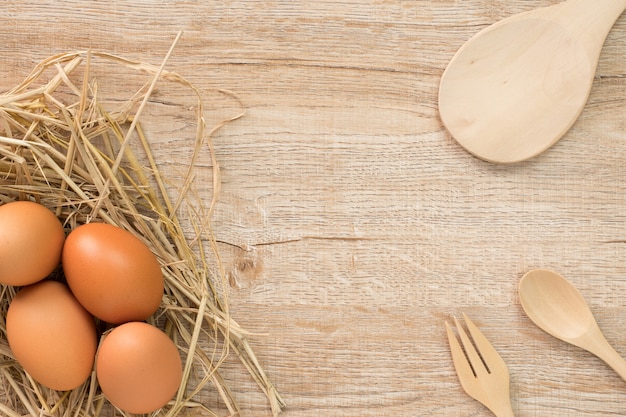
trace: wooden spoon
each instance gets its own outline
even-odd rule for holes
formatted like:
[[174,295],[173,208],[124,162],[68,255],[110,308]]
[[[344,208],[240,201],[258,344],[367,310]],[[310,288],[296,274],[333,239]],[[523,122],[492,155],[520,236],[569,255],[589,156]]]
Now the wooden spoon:
[[481,31],[460,48],[447,67],[441,79],[439,94],[439,109],[442,121],[455,140],[469,152],[482,159],[498,163],[512,163],[528,159],[544,151],[558,141],[576,121],[587,101],[604,41],[618,17],[626,10],[626,0],[568,0],[553,6],[537,9],[509,17]]
[[521,305],[528,316],[536,325],[549,334],[568,343],[577,346],[590,352],[604,361],[619,374],[622,379],[626,380],[626,362],[612,347],[605,338],[598,326],[585,300],[576,288],[562,276],[549,270],[534,270],[525,274],[519,283],[519,290]]

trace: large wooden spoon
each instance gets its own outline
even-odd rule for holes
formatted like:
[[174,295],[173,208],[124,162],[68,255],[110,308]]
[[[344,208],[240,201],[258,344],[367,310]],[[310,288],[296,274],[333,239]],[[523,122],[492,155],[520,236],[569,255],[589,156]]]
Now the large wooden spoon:
[[592,313],[583,297],[575,287],[561,275],[548,270],[532,270],[523,276],[519,285],[520,302],[526,314],[536,325],[549,334],[564,341],[586,350],[595,355],[604,361],[619,374],[626,381],[626,362],[613,348],[605,338],[594,318]]
[[530,11],[507,18],[479,32],[458,50],[442,76],[439,93],[439,110],[443,123],[457,142],[475,156],[495,163],[513,163],[536,156],[557,142],[575,122],[587,102],[602,47],[609,32],[617,19],[626,9],[626,0],[567,0],[559,4]]

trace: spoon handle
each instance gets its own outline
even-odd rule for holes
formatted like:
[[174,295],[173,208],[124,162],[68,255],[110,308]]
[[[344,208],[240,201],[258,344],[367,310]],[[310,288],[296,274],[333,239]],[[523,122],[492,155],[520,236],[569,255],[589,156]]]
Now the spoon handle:
[[568,20],[577,27],[587,29],[598,30],[604,34],[602,39],[604,39],[617,20],[626,9],[626,0],[568,0],[556,5],[553,10],[563,18]]
[[618,353],[613,350],[611,354],[605,357],[601,358],[626,382],[626,362]]
[[589,14],[599,16],[603,16],[607,19],[614,21],[626,10],[626,0],[567,0],[556,5],[556,7],[561,7],[565,10],[580,14],[585,11],[588,13],[582,13],[582,17],[586,17],[589,18]]
[[554,6],[555,19],[560,21],[565,27],[569,27],[575,31],[578,31],[587,38],[587,41],[595,45],[602,45],[605,39],[615,22],[626,9],[626,0],[568,0]]
[[589,346],[588,350],[604,361],[608,365],[626,382],[626,361],[609,343],[599,330],[593,339],[594,341],[593,345]]

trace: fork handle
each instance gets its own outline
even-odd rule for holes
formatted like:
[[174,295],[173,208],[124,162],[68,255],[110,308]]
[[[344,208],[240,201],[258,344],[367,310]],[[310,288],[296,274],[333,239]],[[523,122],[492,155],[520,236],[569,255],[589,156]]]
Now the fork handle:
[[503,396],[499,402],[494,404],[490,408],[493,413],[496,417],[515,417],[514,413],[512,409],[509,397],[505,397]]

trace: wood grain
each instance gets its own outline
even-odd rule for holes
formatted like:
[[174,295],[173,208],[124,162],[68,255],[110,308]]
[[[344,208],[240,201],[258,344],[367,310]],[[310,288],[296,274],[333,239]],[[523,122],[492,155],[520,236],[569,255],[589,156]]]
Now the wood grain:
[[[244,327],[258,334],[250,340],[263,366],[287,402],[286,416],[489,416],[489,411],[464,394],[454,372],[442,324],[453,314],[467,313],[496,347],[511,369],[513,406],[518,415],[587,416],[626,414],[626,384],[600,361],[543,333],[524,316],[517,295],[517,283],[525,271],[538,267],[555,269],[572,281],[586,297],[609,341],[625,356],[626,284],[626,19],[623,15],[607,38],[588,104],[579,120],[559,143],[531,161],[509,166],[495,166],[470,156],[447,134],[438,117],[436,98],[440,76],[455,51],[475,32],[511,14],[558,3],[554,0],[359,0],[125,1],[25,1],[2,1],[0,59],[3,91],[21,80],[39,60],[56,53],[91,48],[159,64],[179,29],[185,32],[167,67],[189,79],[206,93],[208,124],[236,111],[236,102],[215,92],[219,87],[235,92],[247,106],[245,117],[221,129],[214,142],[223,177],[223,190],[213,223],[232,285],[230,296],[232,315]],[[191,148],[189,129],[194,115],[175,91],[162,85],[143,120],[163,168],[176,180]],[[269,405],[244,370],[233,360],[222,369],[248,416],[270,416]],[[211,166],[207,155],[196,168],[203,197],[210,199]],[[123,78],[107,86],[115,93],[128,91]]]

